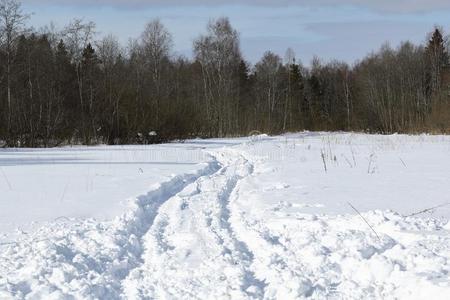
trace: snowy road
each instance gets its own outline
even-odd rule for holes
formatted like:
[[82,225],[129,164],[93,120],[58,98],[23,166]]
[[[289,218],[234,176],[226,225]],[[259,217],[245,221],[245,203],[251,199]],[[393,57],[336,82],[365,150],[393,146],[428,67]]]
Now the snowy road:
[[[416,179],[412,159],[422,150],[426,153],[433,152],[428,165],[435,159],[444,165],[442,158],[450,153],[449,140],[443,138],[438,147],[428,140],[416,147],[417,141],[386,146],[385,141],[371,141],[368,153],[357,145],[358,137],[351,147],[353,156],[344,153],[349,146],[344,137],[338,138],[332,148],[330,141],[317,136],[310,138],[301,135],[292,137],[291,145],[285,138],[262,138],[257,141],[242,141],[227,145],[201,144],[208,160],[194,169],[160,183],[144,195],[136,197],[123,215],[108,221],[82,218],[52,221],[35,231],[23,235],[21,239],[0,245],[0,299],[305,299],[447,299],[450,292],[450,227],[446,210],[439,216],[403,217],[403,213],[412,209],[412,203],[390,205],[404,211],[387,210],[384,202],[371,203],[378,198],[375,194],[363,201],[358,201],[362,194],[351,194],[347,189],[339,190],[340,186],[348,184],[349,180],[342,176],[361,178],[354,185],[367,184],[364,180],[382,185],[382,178],[367,168],[373,164],[389,173],[402,172],[405,186]],[[448,178],[442,178],[440,169],[430,169],[430,185],[439,189],[431,194],[442,199],[429,200],[439,203],[443,200]],[[341,202],[342,207],[326,204],[328,199],[316,197],[322,184],[325,191],[338,202],[341,197],[362,208],[362,218]],[[374,148],[379,158],[374,164],[371,160],[358,171],[357,164],[363,156],[373,158]],[[328,147],[329,161],[321,160],[322,147]],[[398,163],[399,155],[410,164],[407,174],[403,163]],[[328,177],[341,176],[335,185]],[[273,151],[282,147],[286,150],[274,156]],[[423,176],[427,168],[417,166]],[[429,188],[415,190],[419,195]],[[327,173],[321,168],[328,162]],[[372,204],[381,210],[370,210]],[[340,166],[337,157],[343,158]],[[406,203],[409,198],[399,198]]]

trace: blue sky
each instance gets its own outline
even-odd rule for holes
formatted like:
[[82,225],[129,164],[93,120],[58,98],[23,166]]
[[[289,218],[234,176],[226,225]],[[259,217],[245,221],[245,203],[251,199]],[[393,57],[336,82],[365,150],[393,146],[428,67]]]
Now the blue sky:
[[240,32],[242,51],[247,60],[255,63],[267,49],[283,56],[288,47],[293,48],[299,58],[307,65],[315,54],[327,61],[334,58],[351,63],[378,48],[386,41],[395,47],[401,40],[409,40],[420,43],[425,41],[426,34],[437,23],[450,31],[450,1],[436,0],[346,0],[339,1],[327,0],[272,1],[268,0],[226,1],[186,0],[182,1],[170,0],[163,1],[153,0],[100,0],[96,1],[78,0],[23,0],[24,11],[33,13],[29,24],[37,28],[53,21],[58,27],[62,27],[75,17],[96,22],[99,36],[112,33],[118,37],[122,44],[126,45],[128,38],[138,38],[146,22],[158,17],[173,35],[175,53],[191,56],[192,41],[203,32],[208,21],[221,16],[229,17],[233,26]]

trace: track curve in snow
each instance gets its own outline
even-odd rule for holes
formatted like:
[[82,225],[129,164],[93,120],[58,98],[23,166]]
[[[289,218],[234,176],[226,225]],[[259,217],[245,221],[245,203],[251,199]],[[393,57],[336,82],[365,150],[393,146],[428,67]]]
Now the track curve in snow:
[[245,244],[237,240],[229,222],[230,212],[228,207],[231,198],[239,181],[253,173],[253,165],[239,153],[233,150],[229,150],[213,153],[221,168],[216,173],[201,177],[162,205],[153,225],[145,236],[143,262],[140,267],[132,271],[123,284],[126,297],[130,299],[146,298],[144,299],[178,299],[186,297],[197,299],[230,298],[242,299],[262,297],[264,284],[256,278],[250,268],[253,258]]

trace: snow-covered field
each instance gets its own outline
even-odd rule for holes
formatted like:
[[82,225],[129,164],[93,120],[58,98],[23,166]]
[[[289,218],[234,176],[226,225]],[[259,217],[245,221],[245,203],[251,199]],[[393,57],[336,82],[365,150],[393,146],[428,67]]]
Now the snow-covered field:
[[276,137],[263,136],[237,139],[197,140],[154,146],[100,147],[80,147],[43,150],[0,150],[0,299],[352,299],[450,299],[450,289],[450,199],[450,136],[388,136],[336,133],[300,133]]

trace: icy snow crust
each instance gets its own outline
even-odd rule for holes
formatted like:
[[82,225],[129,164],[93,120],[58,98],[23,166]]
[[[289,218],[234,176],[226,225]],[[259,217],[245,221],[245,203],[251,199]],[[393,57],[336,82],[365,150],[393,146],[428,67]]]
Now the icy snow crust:
[[[147,151],[160,147],[184,152],[195,151],[195,159],[182,158],[197,164],[178,168],[179,175],[154,177],[150,190],[120,206],[113,197],[110,210],[104,205],[105,220],[96,219],[96,206],[84,216],[74,216],[73,210],[58,212],[69,217],[55,219],[51,216],[36,230],[30,229],[0,244],[0,299],[327,299],[447,299],[450,294],[450,209],[444,204],[450,201],[450,136],[375,136],[355,134],[302,133],[275,137],[262,136],[243,139],[213,140],[195,140],[180,144],[146,147]],[[21,169],[20,159],[13,167],[0,160],[0,165],[9,175]],[[125,212],[112,217],[121,206]],[[362,217],[353,210],[349,203],[362,213]],[[10,187],[0,185],[2,192]],[[64,148],[54,152],[64,154]],[[4,235],[10,234],[5,226]]]

